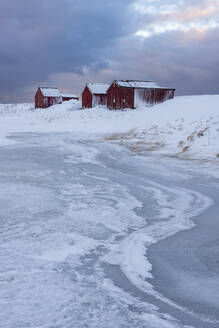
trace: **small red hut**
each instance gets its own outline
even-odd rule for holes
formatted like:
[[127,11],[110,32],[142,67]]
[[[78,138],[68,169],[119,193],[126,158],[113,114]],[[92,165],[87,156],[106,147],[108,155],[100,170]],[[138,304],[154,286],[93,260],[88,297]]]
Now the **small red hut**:
[[94,107],[100,105],[105,106],[107,103],[107,89],[108,89],[110,85],[109,84],[95,83],[88,83],[85,87],[85,88],[82,94],[82,107],[85,108],[89,108]]
[[71,100],[79,100],[79,97],[77,95],[71,94],[62,94],[62,100],[63,102]]
[[53,105],[62,103],[62,97],[58,88],[48,87],[39,87],[35,95],[35,108],[45,108],[49,107]]
[[122,80],[115,80],[111,85],[107,91],[107,107],[111,109],[134,108],[141,106],[152,106],[159,103],[166,101],[166,100],[174,98],[175,89],[172,88],[160,87],[152,81]]

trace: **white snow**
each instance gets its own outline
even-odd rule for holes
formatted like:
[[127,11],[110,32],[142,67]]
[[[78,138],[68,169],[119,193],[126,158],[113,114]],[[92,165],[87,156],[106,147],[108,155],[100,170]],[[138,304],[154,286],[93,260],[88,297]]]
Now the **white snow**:
[[[115,273],[108,277],[103,265],[122,271],[118,281],[127,279],[139,290],[150,294],[172,306],[180,307],[158,293],[151,284],[152,268],[147,256],[148,249],[151,245],[176,233],[194,226],[192,219],[214,203],[210,198],[198,192],[179,185],[179,181],[187,181],[188,167],[176,172],[171,167],[159,166],[159,157],[170,156],[209,161],[218,168],[219,152],[219,96],[182,96],[150,108],[140,107],[135,110],[111,111],[105,108],[81,109],[81,102],[72,100],[46,109],[35,109],[33,104],[0,105],[0,146],[12,144],[12,147],[2,147],[0,166],[1,250],[0,294],[1,322],[3,327],[73,327],[106,327],[130,327],[171,328],[184,326],[167,314],[162,314],[155,305],[135,296],[127,287],[127,291],[114,282]],[[13,133],[20,144],[14,146]],[[155,160],[150,156],[129,156],[156,154]],[[150,157],[151,163],[144,165]],[[150,204],[156,207],[150,211]],[[120,146],[126,146],[130,152]]]
[[107,90],[110,86],[109,84],[97,83],[88,83],[87,86],[93,95],[94,94],[105,94],[105,95],[107,94]]
[[85,135],[92,138],[98,134],[110,142],[118,142],[123,144],[137,154],[145,154],[148,152],[161,155],[213,161],[216,165],[219,161],[219,95],[187,96],[179,97],[153,107],[140,107],[135,110],[123,110],[111,111],[102,107],[96,107],[92,109],[81,109],[81,102],[73,100],[45,109],[34,109],[32,104],[0,105],[0,117],[1,121],[0,144],[7,144],[13,142],[5,137],[11,133],[22,132],[71,132],[76,133],[80,139]]
[[146,191],[151,193],[156,201],[160,211],[154,219],[154,223],[134,232],[117,245],[117,247],[114,246],[109,254],[104,256],[102,260],[115,265],[119,265],[125,274],[134,285],[159,299],[160,299],[173,306],[179,307],[155,291],[152,284],[147,281],[148,278],[154,278],[151,274],[152,267],[147,257],[148,248],[153,244],[161,240],[171,236],[182,230],[190,229],[195,226],[194,222],[192,220],[193,216],[197,216],[213,204],[212,200],[208,197],[196,192],[182,188],[178,189],[165,187],[163,185],[147,181],[147,183],[151,184],[151,187],[145,187]]
[[141,88],[145,89],[145,88],[162,89],[168,89],[170,88],[162,87],[158,86],[154,81],[139,81],[129,80],[125,81],[121,80],[122,81],[115,81],[118,85],[122,87],[135,88]]
[[74,94],[70,94],[66,93],[67,94],[61,94],[62,97],[70,98],[74,98],[78,99],[78,96]]
[[44,87],[40,87],[41,93],[42,91],[43,96],[48,97],[61,97],[61,96],[60,92],[58,88]]

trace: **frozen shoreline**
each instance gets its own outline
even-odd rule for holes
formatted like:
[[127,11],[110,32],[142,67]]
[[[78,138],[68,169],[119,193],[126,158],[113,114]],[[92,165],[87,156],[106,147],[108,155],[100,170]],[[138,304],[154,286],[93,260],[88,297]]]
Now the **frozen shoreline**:
[[[20,285],[19,276],[28,276],[32,285],[38,288],[29,276],[29,264],[21,258],[30,259],[35,272],[42,271],[45,265],[51,286],[49,293],[53,294],[53,270],[63,265],[71,267],[72,273],[78,277],[74,283],[75,293],[83,280],[85,283],[90,276],[103,294],[100,303],[107,297],[111,297],[119,308],[129,305],[136,308],[136,320],[145,321],[149,327],[183,327],[182,322],[190,322],[191,315],[187,312],[182,319],[177,312],[184,313],[180,307],[153,288],[150,259],[145,257],[145,250],[162,239],[174,234],[178,231],[193,227],[192,217],[198,214],[211,204],[211,200],[183,185],[185,180],[191,179],[192,174],[189,169],[185,172],[181,162],[177,160],[175,170],[168,166],[173,160],[168,163],[158,162],[153,158],[132,157],[130,152],[118,145],[108,144],[104,141],[76,140],[74,134],[32,134],[11,135],[17,144],[0,148],[1,164],[1,172],[0,179],[1,187],[5,192],[1,194],[0,201],[4,216],[12,219],[13,224],[8,225],[7,220],[3,220],[4,226],[2,237],[8,239],[8,243],[2,243],[14,268],[8,271],[7,266],[11,269],[11,265],[3,256],[1,264],[5,271],[4,276],[0,275],[3,285],[12,279]],[[126,290],[115,284],[111,276],[106,277],[104,263],[120,267],[120,269],[135,288],[142,291],[144,298],[139,302],[137,295],[131,293],[128,286]],[[19,294],[21,304],[25,301],[26,293],[31,291],[23,279],[22,284],[23,292]],[[61,289],[53,296],[71,300],[71,294],[62,295]],[[40,278],[37,284],[43,288],[45,282]],[[16,292],[16,283],[10,287],[11,293]],[[201,327],[199,321],[195,316],[195,327]],[[30,309],[30,317],[34,314],[34,310]],[[17,275],[23,265],[27,266]],[[133,318],[132,311],[126,314]],[[82,304],[79,311],[84,311]],[[17,265],[17,259],[22,262]],[[98,309],[97,316],[101,315]],[[43,309],[47,307],[45,302]]]
[[[197,217],[207,214],[214,204],[212,197],[205,196],[204,187],[201,193],[190,189],[191,187],[185,180],[191,180],[194,173],[208,181],[210,181],[208,176],[198,170],[193,164],[190,164],[188,170],[185,174],[182,160],[168,159],[169,167],[165,162],[165,158],[159,162],[164,162],[165,166],[168,170],[159,176],[168,184],[168,176],[170,177],[170,186],[174,180],[180,182],[183,186],[166,187],[159,183],[148,180],[146,181],[152,186],[144,188],[155,195],[154,199],[161,210],[154,218],[155,221],[161,218],[163,221],[155,223],[132,233],[120,243],[117,248],[113,248],[113,252],[103,258],[104,262],[114,266],[119,266],[125,275],[133,285],[143,292],[154,297],[175,309],[174,312],[177,317],[184,320],[188,323],[186,316],[190,317],[191,322],[198,320],[199,314],[192,308],[187,307],[184,303],[177,302],[177,299],[171,298],[168,293],[162,293],[156,285],[157,280],[153,276],[153,269],[150,254],[150,250],[157,246],[156,245],[166,241],[170,238],[177,240],[179,234],[183,232],[193,230],[199,223]],[[198,324],[199,327],[217,327],[218,321],[213,318],[208,319],[207,315],[202,317],[203,322]],[[162,164],[156,167],[156,159],[149,158],[145,161],[150,165],[146,165],[147,169],[152,168],[152,175],[159,174],[160,168]],[[178,171],[172,171],[171,164],[177,168],[179,164]],[[156,262],[156,273],[159,272],[159,263]],[[157,256],[155,251],[152,258]],[[211,177],[212,182],[215,179]],[[161,310],[164,307],[162,303]],[[193,186],[194,190],[198,189]],[[154,162],[154,169],[152,166]]]
[[106,140],[120,143],[126,145],[136,154],[142,154],[153,153],[159,156],[168,156],[181,158],[191,160],[198,160],[199,162],[208,161],[218,167],[219,163],[219,114],[218,110],[219,104],[219,95],[204,95],[202,96],[182,96],[153,107],[143,107],[133,110],[129,109],[123,110],[109,110],[103,107],[97,107],[90,109],[82,110],[80,101],[71,101],[45,109],[34,109],[33,104],[0,105],[0,119],[1,123],[0,140],[0,145],[8,144],[7,135],[13,133],[66,133],[66,132],[78,134],[79,138],[83,138],[90,139],[104,136]]
[[123,272],[134,285],[143,291],[153,295],[158,298],[177,307],[177,305],[173,303],[154,290],[153,286],[148,282],[148,278],[152,279],[152,266],[149,260],[146,256],[150,247],[155,244],[176,234],[181,231],[189,230],[195,226],[193,218],[201,214],[214,203],[211,199],[196,192],[181,188],[168,188],[156,183],[149,181],[146,182],[152,185],[150,187],[146,187],[147,192],[152,193],[154,199],[161,211],[154,217],[155,223],[140,229],[124,239],[120,245],[118,245],[118,250],[113,250],[112,254],[108,255],[104,258],[105,261],[111,264],[120,266]]
[[[151,259],[146,257],[149,249],[169,239],[185,229],[189,231],[195,226],[193,218],[200,215],[213,204],[212,197],[206,196],[204,190],[197,190],[193,184],[186,183],[195,176],[216,186],[218,174],[213,168],[218,166],[217,160],[213,159],[215,148],[210,146],[209,162],[201,164],[165,157],[176,152],[176,146],[171,135],[171,148],[149,150],[142,146],[149,135],[145,133],[146,126],[156,119],[157,108],[147,124],[141,121],[149,114],[149,110],[141,111],[110,112],[100,108],[86,111],[78,110],[78,103],[74,104],[70,102],[63,107],[56,106],[50,110],[45,111],[39,110],[35,112],[24,107],[22,111],[13,107],[0,117],[3,121],[3,126],[0,152],[2,164],[0,179],[3,192],[0,198],[4,216],[14,220],[18,212],[21,217],[20,221],[15,223],[15,231],[10,233],[15,235],[15,240],[10,240],[6,248],[12,255],[20,249],[22,256],[31,258],[38,269],[38,263],[53,263],[52,266],[69,265],[69,260],[80,285],[80,279],[87,279],[87,272],[84,276],[76,270],[78,265],[86,271],[86,260],[92,263],[91,271],[93,279],[105,296],[105,291],[113,298],[119,297],[123,308],[124,304],[139,308],[144,307],[146,312],[136,317],[140,321],[144,318],[150,327],[185,327],[189,322],[192,310],[184,313],[185,306],[167,296],[153,285]],[[103,263],[118,267],[136,289],[141,291],[146,297],[140,303],[130,292],[126,293],[112,282],[104,278]],[[42,228],[49,232],[47,239],[37,245],[33,241],[32,250],[26,247],[28,238],[45,238],[41,234]],[[199,320],[194,314],[194,327],[215,327],[212,323]],[[2,277],[4,283],[9,279],[17,279],[15,269]],[[17,230],[26,239],[24,244],[16,244]],[[170,130],[168,126],[167,133],[162,135],[160,130],[157,138],[168,137]],[[41,213],[49,220],[48,228],[41,219]],[[188,99],[177,99],[176,103],[168,104],[168,108]],[[32,218],[33,226],[25,221],[27,216]],[[192,143],[201,138],[193,136]],[[217,118],[212,126],[217,129]],[[150,146],[155,145],[159,141],[153,141]],[[98,276],[103,285],[96,281]],[[153,131],[150,137],[156,139]],[[201,143],[197,149],[204,149]],[[22,231],[23,225],[28,233]],[[61,289],[56,293],[61,296]],[[128,310],[127,315],[133,316]],[[172,122],[177,122],[175,116]],[[39,285],[45,283],[40,280]],[[69,223],[72,228],[68,230]]]
[[153,278],[150,282],[156,286],[156,291],[165,295],[169,299],[175,300],[175,302],[186,309],[195,313],[206,322],[205,325],[212,323],[217,327],[219,323],[219,306],[218,308],[219,301],[217,291],[219,283],[218,275],[219,269],[217,260],[218,252],[218,229],[219,225],[218,214],[218,186],[215,184],[210,184],[204,187],[203,182],[205,179],[208,183],[208,178],[202,176],[203,181],[196,183],[195,189],[200,190],[209,196],[214,200],[214,205],[209,207],[207,211],[193,218],[195,224],[193,228],[187,231],[181,231],[174,235],[162,240],[151,246],[148,252],[149,261],[152,263],[152,268]]

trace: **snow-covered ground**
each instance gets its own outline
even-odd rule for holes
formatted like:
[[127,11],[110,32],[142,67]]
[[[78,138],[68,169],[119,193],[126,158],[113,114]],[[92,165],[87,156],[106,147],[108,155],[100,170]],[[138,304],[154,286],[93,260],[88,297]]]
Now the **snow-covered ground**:
[[[174,100],[152,108],[140,108],[136,110],[110,111],[105,108],[80,109],[80,102],[69,102],[46,109],[34,109],[32,104],[12,105],[0,105],[0,327],[91,328],[115,327],[158,328],[217,328],[219,323],[217,244],[219,191],[217,147],[219,120],[217,109],[219,96],[201,96],[197,97],[179,97]],[[178,253],[171,245],[171,237],[175,248],[181,231],[191,231],[191,236],[187,238],[188,249],[180,242]],[[166,240],[162,253],[149,255],[149,250]],[[193,238],[196,224],[204,216],[198,225],[202,238]],[[179,160],[178,157],[185,157],[196,161]],[[187,251],[192,261],[187,263]],[[159,276],[159,270],[168,273]],[[153,272],[152,262],[157,270]]]
[[0,116],[1,128],[0,132],[1,144],[9,142],[2,139],[10,133],[21,132],[72,132],[77,133],[80,138],[84,135],[92,137],[98,134],[105,135],[106,140],[113,141],[118,141],[130,147],[132,151],[136,152],[140,154],[147,152],[154,152],[161,155],[175,156],[187,159],[209,160],[217,164],[219,160],[219,95],[212,96],[192,96],[176,97],[175,99],[153,107],[139,108],[135,110],[111,111],[105,108],[81,109],[81,103],[77,102],[71,101],[45,109],[34,109],[32,104],[4,105],[0,105]]

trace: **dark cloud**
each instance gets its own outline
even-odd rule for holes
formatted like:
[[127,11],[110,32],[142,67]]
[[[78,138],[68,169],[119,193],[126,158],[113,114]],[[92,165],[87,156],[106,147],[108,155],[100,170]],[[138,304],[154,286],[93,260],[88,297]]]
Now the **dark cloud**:
[[[177,88],[178,94],[218,93],[218,86],[219,61],[218,57],[219,45],[219,28],[206,29],[203,33],[195,29],[166,31],[162,33],[153,34],[147,38],[136,36],[136,31],[154,28],[153,24],[160,26],[167,23],[178,23],[186,26],[193,21],[203,24],[208,24],[212,18],[218,21],[219,0],[182,0],[173,2],[172,0],[113,0],[109,1],[91,0],[37,0],[1,0],[0,5],[0,102],[30,100],[37,85],[42,82],[57,83],[70,91],[79,90],[86,79],[109,81],[113,78],[120,78],[153,79],[162,85],[169,85]],[[143,10],[136,10],[136,2]],[[214,8],[209,13],[209,8]]]
[[[115,71],[119,69],[121,73],[121,78],[128,78],[151,79],[156,81],[163,86],[171,86],[177,88],[177,95],[188,94],[201,94],[205,93],[212,94],[219,93],[219,55],[219,28],[206,33],[201,37],[195,32],[171,32],[156,36],[140,41],[133,38],[120,44],[118,58],[114,58],[115,66]],[[131,48],[128,46],[132,44]]]
[[97,70],[107,66],[107,60],[104,55],[106,48],[112,47],[115,40],[119,38],[130,31],[131,27],[131,16],[129,10],[129,4],[132,2],[128,0],[121,1],[113,0],[109,1],[65,0],[22,0],[18,1],[14,0],[9,1],[3,0],[0,4],[0,38],[1,42],[0,55],[0,96],[3,96],[6,91],[9,93],[13,90],[27,86],[34,82],[47,81],[50,74],[56,73],[71,72],[81,74],[83,73],[83,67],[90,67]]

